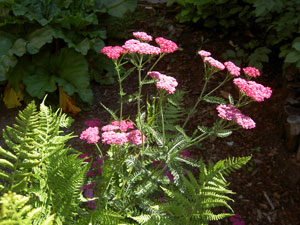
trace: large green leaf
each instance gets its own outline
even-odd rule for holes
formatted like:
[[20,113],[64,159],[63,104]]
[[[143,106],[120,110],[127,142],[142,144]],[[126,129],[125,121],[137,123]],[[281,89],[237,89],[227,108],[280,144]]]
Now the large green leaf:
[[57,61],[57,72],[60,78],[62,78],[72,84],[78,91],[81,90],[88,88],[89,84],[88,64],[83,56],[71,49],[64,48],[61,51],[57,56],[56,63]]
[[27,41],[21,38],[20,38],[16,40],[11,50],[13,54],[14,54],[20,57],[23,56],[26,52],[26,47]]
[[46,71],[40,68],[36,72],[36,73],[30,76],[27,76],[23,78],[23,82],[24,82],[26,86],[26,90],[31,96],[40,98],[41,99],[44,97],[47,92],[51,92],[55,91],[57,87],[56,84],[55,76],[51,75],[50,76]]
[[30,54],[35,54],[39,52],[40,48],[46,44],[47,43],[51,43],[53,38],[54,32],[52,28],[47,26],[43,28],[35,30],[35,31],[28,35],[28,39],[27,50]]
[[0,31],[0,56],[5,55],[7,54],[9,50],[12,46],[14,42],[15,39],[14,36],[8,33]]
[[103,0],[103,2],[105,6],[107,9],[108,14],[117,17],[123,17],[126,12],[131,11],[131,12],[134,11],[137,5],[137,0]]

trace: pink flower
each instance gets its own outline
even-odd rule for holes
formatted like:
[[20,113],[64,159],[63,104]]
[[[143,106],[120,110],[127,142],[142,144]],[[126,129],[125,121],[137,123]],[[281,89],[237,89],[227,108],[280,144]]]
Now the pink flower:
[[87,184],[86,188],[91,189],[96,186],[96,183],[92,183],[88,185]]
[[111,59],[117,59],[122,55],[120,54],[125,54],[126,52],[126,50],[119,46],[108,46],[104,47],[101,51],[101,53],[105,54],[105,55]]
[[225,68],[225,66],[220,62],[211,57],[204,57],[204,62],[206,62],[210,64],[211,66],[216,68],[220,70],[224,70]]
[[166,200],[162,197],[161,197],[159,198],[158,199],[159,202],[164,202]]
[[[144,143],[146,138],[145,135],[140,134],[142,133],[138,130],[133,130],[129,132],[128,131],[127,136],[129,143],[136,145],[141,145],[142,143],[143,141]],[[142,137],[142,136],[143,136],[143,140]]]
[[258,76],[260,76],[260,72],[257,68],[253,67],[245,67],[247,68],[243,68],[244,73],[251,77],[255,77],[254,78]]
[[102,174],[102,169],[100,167],[97,171],[99,176],[100,175]]
[[98,166],[102,165],[103,163],[102,159],[100,157],[98,160],[93,162],[92,167],[92,168],[96,168]]
[[157,88],[159,88],[163,89],[167,91],[171,94],[173,94],[175,91],[178,84],[175,78],[168,76],[167,76],[156,71],[152,71],[147,73],[148,76],[149,74],[152,78],[157,79],[158,79],[158,82],[156,84]]
[[88,207],[93,210],[97,209],[96,208],[96,205],[95,200],[90,200],[92,201],[88,201]]
[[241,68],[236,66],[233,62],[229,61],[227,62],[224,63],[224,64],[230,74],[235,76],[239,76],[240,74],[240,72]]
[[167,171],[166,171],[165,175],[166,173],[166,175],[173,184],[174,180],[174,177],[169,170]]
[[128,121],[126,121],[122,120],[120,124],[120,122],[116,120],[117,121],[114,121],[110,124],[114,126],[118,126],[120,130],[125,132],[129,129],[133,129],[134,127],[132,122]]
[[122,47],[127,50],[131,53],[146,54],[152,55],[156,55],[160,54],[161,51],[160,48],[153,46],[147,43],[143,43],[138,40],[132,39],[129,40],[128,39]]
[[141,40],[142,41],[152,41],[152,36],[147,34],[146,32],[133,32],[133,36]]
[[93,120],[87,121],[86,120],[84,124],[88,126],[89,127],[96,127],[100,125],[100,122],[98,118],[93,118]]
[[198,50],[198,54],[203,57],[207,57],[211,55],[211,53],[207,51],[203,50],[200,50],[199,52]]
[[80,138],[80,139],[85,140],[87,140],[88,145],[89,144],[93,143],[97,143],[98,142],[100,138],[99,135],[99,131],[98,127],[90,127],[88,128],[81,133]]
[[254,121],[249,117],[248,117],[241,113],[241,111],[233,106],[234,105],[222,105],[222,104],[217,107],[218,114],[219,112],[218,116],[222,118],[230,121],[233,120],[239,125],[243,127],[245,129],[251,129],[255,127],[256,125]]
[[94,176],[94,172],[91,170],[87,172],[86,177],[90,177]]
[[168,53],[172,53],[178,49],[178,48],[177,44],[170,40],[166,39],[162,37],[159,37],[155,39],[155,41],[160,47],[161,52]]
[[240,215],[238,214],[233,215],[235,216],[230,217],[230,221],[234,224],[231,225],[245,225],[245,222],[242,220]]
[[246,81],[245,79],[239,78],[235,78],[233,81],[235,85],[237,85],[241,92],[246,94],[246,95],[250,97],[255,101],[260,102],[264,101],[265,98],[270,98],[272,94],[272,91],[270,87],[264,87],[263,85],[259,84],[254,81]]
[[112,131],[102,132],[102,143],[110,144],[116,144],[121,146],[128,142],[127,134],[125,133],[119,133]]
[[190,152],[186,151],[182,152],[179,154],[181,155],[188,158],[191,157]]

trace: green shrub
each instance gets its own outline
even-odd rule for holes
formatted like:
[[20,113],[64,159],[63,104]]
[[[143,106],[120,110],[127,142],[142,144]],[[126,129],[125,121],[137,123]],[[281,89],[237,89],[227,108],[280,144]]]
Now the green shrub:
[[88,71],[88,65],[85,58],[89,51],[99,52],[105,45],[103,40],[106,38],[106,25],[102,21],[106,16],[121,17],[127,12],[135,9],[137,2],[136,0],[114,0],[110,1],[102,0],[91,0],[87,1],[79,0],[57,0],[53,1],[45,0],[0,0],[0,81],[8,81],[9,85],[18,91],[19,84],[25,84],[26,91],[33,97],[43,98],[45,93],[54,92],[58,86],[62,86],[62,90],[69,95],[78,93],[82,100],[91,103],[93,95],[89,86],[90,78]]

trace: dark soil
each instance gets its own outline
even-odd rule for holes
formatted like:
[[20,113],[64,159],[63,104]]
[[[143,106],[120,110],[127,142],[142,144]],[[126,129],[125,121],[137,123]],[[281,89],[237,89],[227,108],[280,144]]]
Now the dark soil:
[[[285,119],[282,112],[285,97],[284,84],[284,79],[281,75],[281,69],[278,59],[274,58],[269,64],[265,64],[262,76],[255,81],[272,88],[273,93],[271,98],[260,103],[252,103],[241,110],[258,124],[255,129],[247,130],[241,129],[236,131],[230,136],[224,139],[206,140],[202,147],[189,149],[193,158],[202,158],[206,161],[215,161],[232,156],[245,156],[252,155],[252,161],[227,178],[231,182],[230,189],[237,193],[231,197],[236,201],[231,205],[236,214],[240,214],[247,225],[300,225],[300,165],[295,158],[295,153],[286,150],[284,127]],[[226,49],[232,48],[229,44],[229,39],[236,43],[243,42],[243,35],[238,33],[225,36],[218,33],[199,28],[178,24],[175,19],[175,11],[162,5],[152,5],[143,3],[139,5],[135,15],[139,21],[130,26],[128,33],[135,31],[145,31],[155,37],[159,36],[166,37],[176,42],[181,49],[172,55],[167,55],[155,69],[162,73],[175,77],[179,84],[178,89],[189,91],[185,99],[186,108],[192,107],[201,91],[201,77],[203,73],[203,63],[201,59],[196,53],[201,48],[211,52],[213,57],[223,62],[221,55]],[[119,91],[117,82],[110,86],[103,86],[96,83],[92,83],[95,97],[94,102],[88,111],[80,113],[76,118],[71,128],[78,136],[86,127],[83,122],[98,116],[102,124],[108,124],[110,116],[100,104],[102,103],[113,110],[118,109],[118,95]],[[216,105],[203,104],[198,107],[198,111],[186,128],[192,131],[198,125],[206,125],[211,126],[217,116]],[[8,124],[12,124],[19,109],[7,110],[1,102],[0,123],[0,129],[4,128]],[[131,94],[135,92],[137,85],[137,77],[131,76],[124,82],[125,92]],[[72,143],[73,147],[82,151],[95,152],[94,146],[86,144],[77,137]],[[125,117],[135,114],[132,105],[128,104],[125,108]],[[238,92],[233,86],[227,85],[221,90],[232,93]],[[144,94],[154,92],[155,88],[144,89]],[[215,224],[232,224],[228,219]],[[221,79],[216,78],[210,87],[214,87]],[[216,76],[225,77],[222,72]]]

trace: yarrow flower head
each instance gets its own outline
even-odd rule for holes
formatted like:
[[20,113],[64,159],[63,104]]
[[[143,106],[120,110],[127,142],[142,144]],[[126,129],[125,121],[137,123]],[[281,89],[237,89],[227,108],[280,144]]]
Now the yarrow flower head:
[[236,76],[237,78],[240,74],[240,72],[241,68],[235,65],[233,62],[229,61],[227,62],[224,63],[224,64],[230,74]]
[[126,121],[122,120],[121,122],[117,121],[114,121],[110,124],[102,127],[101,131],[103,132],[102,135],[102,143],[111,144],[124,145],[125,143],[129,143],[135,145],[141,145],[143,141],[145,141],[146,137],[138,130],[133,130],[127,131],[130,129],[134,129],[133,125],[130,121]]
[[161,49],[157,47],[151,45],[147,43],[143,43],[138,40],[134,39],[130,39],[125,42],[125,43],[122,47],[127,50],[131,53],[145,54],[152,55],[157,55],[161,53]]
[[99,119],[95,117],[95,118],[92,119],[94,120],[87,121],[86,120],[84,124],[88,126],[89,127],[97,127],[101,124],[100,123]]
[[173,94],[175,91],[178,84],[175,78],[162,74],[156,71],[151,71],[146,74],[149,75],[153,78],[158,80],[158,82],[156,84],[157,88],[163,89],[167,91],[171,94]]
[[260,76],[260,72],[257,68],[253,67],[245,67],[247,68],[243,68],[244,73],[251,77],[255,77],[253,78]]
[[234,121],[245,129],[251,129],[255,127],[256,125],[254,121],[249,117],[248,117],[241,113],[241,111],[233,106],[234,105],[224,105],[222,104],[217,107],[218,114],[219,112],[218,116],[229,121],[234,120]]
[[203,50],[200,50],[199,52],[198,50],[198,54],[202,57],[206,57],[211,56],[211,53],[207,51]]
[[220,70],[224,70],[225,68],[225,67],[222,63],[217,60],[213,59],[215,58],[209,57],[204,57],[204,60],[202,61],[209,63],[211,66]]
[[142,41],[152,41],[152,39],[153,39],[151,35],[149,35],[145,32],[133,32],[133,36]]
[[123,48],[119,46],[108,46],[104,47],[101,51],[101,53],[105,54],[108,58],[113,59],[117,59],[122,55],[120,54],[125,54],[127,51]]
[[85,140],[86,140],[88,144],[96,143],[98,142],[100,138],[99,135],[99,131],[98,127],[90,127],[88,128],[81,133],[80,138],[80,139]]
[[270,98],[272,94],[272,91],[270,87],[264,87],[263,85],[259,84],[254,81],[246,81],[245,79],[239,78],[235,78],[233,81],[234,84],[237,85],[241,92],[246,94],[246,95],[250,97],[255,101],[260,102],[264,101],[265,98]]
[[162,53],[171,53],[175,52],[178,48],[177,44],[170,40],[166,39],[162,37],[157,37],[155,40],[155,41],[160,47]]

